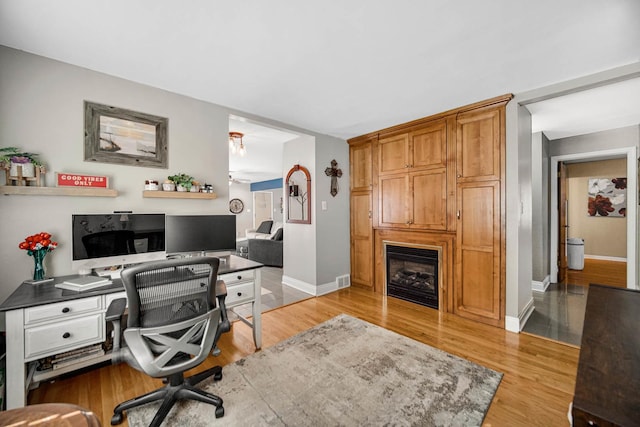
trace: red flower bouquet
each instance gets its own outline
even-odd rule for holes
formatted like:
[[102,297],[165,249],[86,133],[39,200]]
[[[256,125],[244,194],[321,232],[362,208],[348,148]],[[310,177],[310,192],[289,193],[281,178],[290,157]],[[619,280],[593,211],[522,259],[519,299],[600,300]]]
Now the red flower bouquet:
[[55,249],[59,244],[51,239],[52,237],[51,233],[43,232],[26,237],[24,241],[19,244],[19,248],[27,251],[27,255],[34,257],[35,268],[33,278],[34,281],[43,280],[45,276],[43,261],[47,253]]

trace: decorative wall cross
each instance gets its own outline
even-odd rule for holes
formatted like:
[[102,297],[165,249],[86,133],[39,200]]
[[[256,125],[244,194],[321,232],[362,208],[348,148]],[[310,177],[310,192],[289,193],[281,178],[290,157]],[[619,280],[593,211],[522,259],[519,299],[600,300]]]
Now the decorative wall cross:
[[331,187],[330,193],[334,198],[338,192],[338,185],[337,178],[340,178],[342,175],[342,170],[337,168],[337,162],[335,159],[331,161],[331,167],[325,168],[325,174],[331,177]]

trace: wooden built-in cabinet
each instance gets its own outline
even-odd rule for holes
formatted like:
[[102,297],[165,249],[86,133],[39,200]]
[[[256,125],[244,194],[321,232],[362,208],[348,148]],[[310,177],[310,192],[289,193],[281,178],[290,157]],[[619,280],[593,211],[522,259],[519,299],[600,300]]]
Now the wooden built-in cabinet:
[[507,95],[386,129],[349,140],[351,168],[351,280],[353,284],[384,292],[384,254],[380,246],[384,239],[402,239],[408,243],[431,244],[438,242],[451,253],[445,260],[442,299],[439,309],[496,326],[503,326],[505,298],[505,207],[504,192],[505,150],[505,106],[512,96]]
[[350,144],[350,219],[351,241],[350,251],[351,263],[351,281],[352,285],[373,289],[374,270],[372,261],[374,244],[373,240],[372,213],[372,144],[370,139]]
[[448,153],[447,122],[445,118],[425,125],[415,130],[380,138],[376,144],[377,186],[374,195],[377,202],[376,223],[379,228],[395,228],[437,230],[447,230],[447,200],[448,194],[447,175]]
[[457,119],[457,197],[458,221],[456,239],[456,274],[454,284],[454,312],[462,316],[481,321],[497,326],[501,326],[504,318],[504,285],[503,250],[505,226],[503,217],[504,209],[504,147],[505,143],[504,124],[504,105],[483,110],[469,112],[460,114]]

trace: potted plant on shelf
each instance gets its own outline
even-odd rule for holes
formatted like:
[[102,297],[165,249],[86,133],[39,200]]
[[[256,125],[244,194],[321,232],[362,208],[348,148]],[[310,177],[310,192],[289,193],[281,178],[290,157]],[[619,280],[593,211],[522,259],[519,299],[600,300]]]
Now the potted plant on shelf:
[[187,192],[191,190],[192,184],[194,178],[191,176],[183,173],[179,173],[179,174],[168,176],[168,179],[175,183],[178,191]]
[[37,158],[37,154],[22,151],[16,147],[4,147],[0,149],[0,167],[10,171],[9,172],[10,176],[18,176],[18,166],[22,166],[22,177],[32,177],[36,176],[35,169],[40,168],[41,172],[44,172],[42,163]]

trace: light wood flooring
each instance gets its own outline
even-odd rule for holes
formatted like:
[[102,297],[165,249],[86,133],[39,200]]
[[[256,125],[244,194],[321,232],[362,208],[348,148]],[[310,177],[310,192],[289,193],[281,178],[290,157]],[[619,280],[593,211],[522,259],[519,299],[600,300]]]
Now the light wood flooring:
[[[397,299],[383,296],[359,288],[347,288],[324,296],[309,299],[263,313],[263,347],[267,348],[289,337],[342,313],[351,315],[501,372],[504,376],[485,419],[486,426],[567,426],[567,410],[573,394],[577,369],[578,349],[528,335],[512,333]],[[161,386],[160,380],[153,380],[123,364],[94,369],[73,377],[42,385],[30,393],[29,403],[66,402],[77,404],[94,411],[104,426],[109,425],[113,407],[120,402]],[[224,334],[219,343],[222,353],[219,357],[210,357],[197,371],[216,364],[225,365],[255,352],[250,328],[241,322],[235,322],[230,333]],[[211,425],[215,426],[215,420],[211,420]]]

